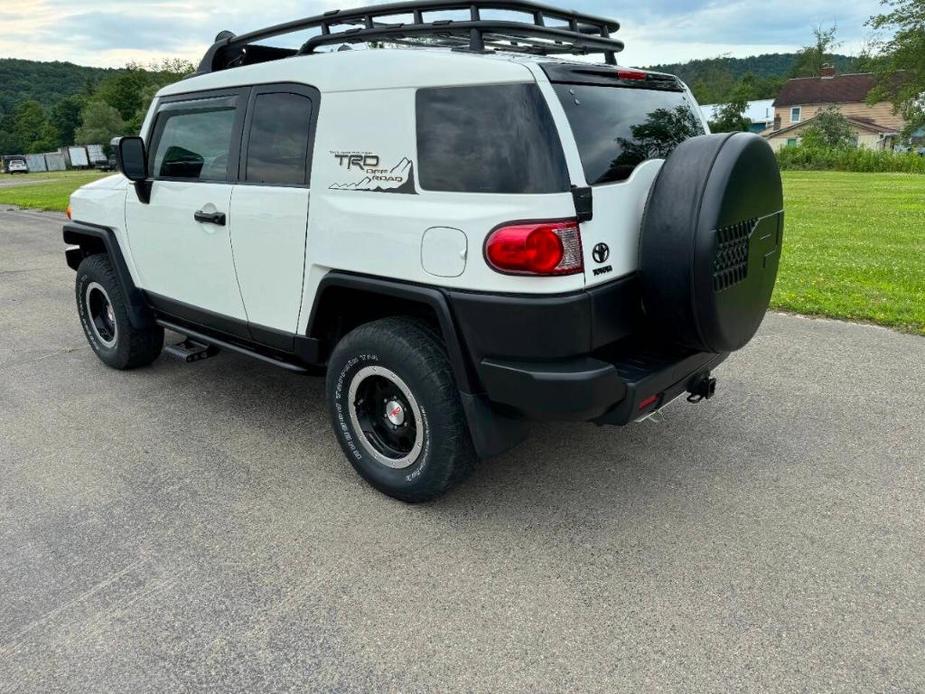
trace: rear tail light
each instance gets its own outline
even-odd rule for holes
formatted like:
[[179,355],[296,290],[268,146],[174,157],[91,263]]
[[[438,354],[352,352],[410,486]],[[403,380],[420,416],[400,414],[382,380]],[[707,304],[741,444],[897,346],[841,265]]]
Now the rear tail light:
[[490,232],[485,244],[485,256],[489,264],[496,270],[503,273],[534,275],[568,275],[583,272],[582,248],[579,228],[576,220],[522,223],[502,226]]

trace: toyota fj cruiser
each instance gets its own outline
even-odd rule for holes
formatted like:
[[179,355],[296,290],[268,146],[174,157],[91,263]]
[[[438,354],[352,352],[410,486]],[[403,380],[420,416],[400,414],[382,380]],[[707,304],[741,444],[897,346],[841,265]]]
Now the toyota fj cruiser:
[[[165,327],[187,338],[165,350],[192,362],[227,349],[297,372],[326,372],[326,399],[335,434],[350,463],[375,487],[406,502],[433,499],[465,476],[477,458],[496,455],[522,440],[528,419],[574,420],[619,425],[643,419],[685,393],[692,402],[714,394],[713,368],[752,338],[768,306],[780,255],[783,215],[779,172],[769,146],[759,137],[746,133],[711,135],[688,88],[674,76],[616,66],[617,22],[522,0],[429,0],[334,12],[242,35],[219,33],[194,76],[160,90],[137,137],[122,138],[117,145],[120,174],[84,186],[72,196],[64,232],[69,266],[76,270],[76,304],[89,344],[104,364],[123,370],[150,364],[162,351]],[[299,48],[268,46],[265,40],[305,29],[318,31]],[[365,50],[326,50],[355,44],[379,45]],[[603,53],[600,64],[579,57]]]

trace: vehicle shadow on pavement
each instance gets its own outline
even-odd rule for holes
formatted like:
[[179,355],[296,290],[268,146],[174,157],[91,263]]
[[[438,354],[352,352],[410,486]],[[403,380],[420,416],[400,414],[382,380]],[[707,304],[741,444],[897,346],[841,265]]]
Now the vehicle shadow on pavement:
[[[478,509],[478,517],[538,518],[537,509],[544,509],[551,522],[580,523],[582,516],[632,514],[633,509],[664,503],[666,494],[709,495],[724,468],[738,476],[748,473],[740,464],[744,456],[762,455],[768,442],[755,440],[754,433],[723,413],[735,404],[736,395],[726,394],[725,404],[719,399],[693,406],[681,398],[653,419],[623,427],[601,427],[587,423],[530,423],[530,436],[521,445],[495,458],[479,462],[470,477],[439,500],[412,507],[415,513],[451,521]],[[222,444],[234,441],[244,449],[233,456],[247,455],[250,440],[271,440],[282,456],[271,463],[287,467],[290,482],[317,485],[311,493],[323,495],[325,485],[349,486],[353,503],[406,506],[368,487],[353,471],[333,437],[325,404],[323,378],[296,376],[238,355],[224,353],[205,362],[186,365],[163,356],[151,368],[161,373],[153,376],[174,399],[173,413],[194,420],[203,415],[211,422],[235,423],[236,434]],[[255,459],[251,474],[263,474]]]

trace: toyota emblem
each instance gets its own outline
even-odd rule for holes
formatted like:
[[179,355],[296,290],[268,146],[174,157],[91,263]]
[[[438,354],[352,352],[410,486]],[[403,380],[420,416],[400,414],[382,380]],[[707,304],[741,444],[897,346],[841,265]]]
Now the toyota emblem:
[[598,263],[603,263],[609,258],[609,248],[607,244],[603,243],[598,243],[593,247],[592,254],[593,259]]

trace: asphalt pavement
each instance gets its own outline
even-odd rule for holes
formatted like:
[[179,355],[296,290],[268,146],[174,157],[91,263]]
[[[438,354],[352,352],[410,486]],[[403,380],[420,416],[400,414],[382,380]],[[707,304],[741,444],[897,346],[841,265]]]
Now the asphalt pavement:
[[[26,185],[41,184],[53,182],[54,179],[48,179],[36,178],[26,175],[21,178],[11,175],[0,179],[0,189],[7,188],[17,187]],[[7,209],[7,207],[3,207],[2,209]]]
[[436,503],[408,507],[365,486],[345,460],[328,426],[321,379],[295,375],[232,353],[191,365],[166,357],[135,373],[109,370],[89,350],[76,317],[72,272],[64,263],[60,216],[0,209],[0,691],[332,690],[337,691],[925,691],[925,339],[870,326],[771,314],[752,343],[719,367],[717,397],[696,405],[676,402],[655,420],[617,429],[569,424],[536,426],[529,442],[481,465],[467,482]]

